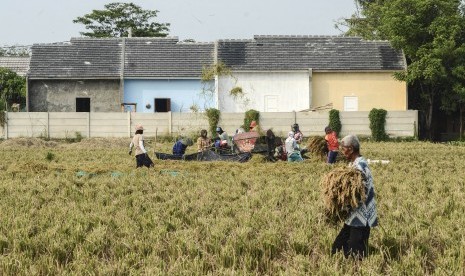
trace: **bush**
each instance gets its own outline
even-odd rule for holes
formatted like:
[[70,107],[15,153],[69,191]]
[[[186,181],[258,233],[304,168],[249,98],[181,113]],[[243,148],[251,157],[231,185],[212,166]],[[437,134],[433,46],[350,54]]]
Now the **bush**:
[[385,131],[385,127],[387,111],[383,109],[379,109],[373,108],[370,112],[369,114],[370,126],[371,131],[373,140],[376,141],[384,141],[388,139],[388,136]]
[[257,125],[260,125],[259,119],[260,115],[259,111],[257,111],[252,109],[245,112],[244,125],[241,127],[248,132],[250,124],[252,121],[256,121]]
[[340,132],[342,127],[339,114],[339,110],[333,109],[331,109],[329,113],[329,127],[339,135]]
[[206,109],[206,115],[208,119],[209,125],[209,130],[212,136],[212,138],[216,131],[216,127],[217,127],[220,120],[221,113],[220,110],[219,110],[215,108],[210,108]]

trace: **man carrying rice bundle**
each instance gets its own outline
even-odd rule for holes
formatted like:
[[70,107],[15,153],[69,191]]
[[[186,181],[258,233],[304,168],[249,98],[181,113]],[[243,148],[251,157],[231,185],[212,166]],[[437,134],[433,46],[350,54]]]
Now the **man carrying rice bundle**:
[[350,162],[349,166],[360,171],[365,190],[361,195],[362,199],[355,208],[350,207],[347,219],[345,221],[343,227],[332,245],[332,254],[342,250],[345,257],[353,256],[359,259],[367,255],[368,242],[371,227],[377,226],[378,222],[374,187],[372,175],[367,162],[360,154],[360,144],[358,138],[353,135],[347,135],[341,141],[341,149],[342,153]]

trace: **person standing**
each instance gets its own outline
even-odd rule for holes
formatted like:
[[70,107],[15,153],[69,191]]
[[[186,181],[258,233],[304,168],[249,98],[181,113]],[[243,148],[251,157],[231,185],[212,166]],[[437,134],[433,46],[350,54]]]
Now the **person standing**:
[[197,140],[197,151],[200,152],[207,150],[211,147],[211,142],[209,138],[207,136],[207,130],[203,129],[202,129],[200,133],[200,137]]
[[350,161],[350,166],[361,172],[366,194],[366,200],[359,202],[359,206],[349,211],[348,217],[345,221],[343,227],[332,245],[331,253],[334,254],[339,251],[343,251],[345,257],[353,256],[358,259],[368,256],[368,242],[371,228],[378,225],[377,211],[376,204],[373,178],[367,162],[360,154],[360,144],[358,138],[353,135],[348,135],[343,138],[341,142],[342,148],[342,152],[346,159]]
[[325,134],[325,139],[327,143],[328,150],[327,161],[328,164],[332,164],[336,162],[336,159],[338,154],[339,148],[339,144],[336,132],[332,130],[328,125],[326,128],[325,126],[325,130],[326,136]]
[[143,133],[144,129],[142,125],[138,124],[135,128],[136,129],[135,134],[129,146],[129,156],[130,154],[131,156],[133,147],[135,147],[136,167],[138,168],[144,166],[148,167],[149,168],[154,166],[153,162],[149,157],[145,148],[144,143]]
[[296,122],[295,124],[293,124],[291,128],[294,133],[294,137],[296,141],[296,142],[299,146],[303,140],[303,134],[300,130],[299,126]]

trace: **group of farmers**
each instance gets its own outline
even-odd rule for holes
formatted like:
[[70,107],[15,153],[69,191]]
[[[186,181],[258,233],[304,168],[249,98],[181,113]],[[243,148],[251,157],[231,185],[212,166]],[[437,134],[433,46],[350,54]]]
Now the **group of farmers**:
[[[366,198],[361,200],[356,208],[348,207],[348,215],[345,220],[343,226],[332,245],[331,253],[334,254],[341,250],[345,257],[353,257],[359,260],[368,255],[368,241],[370,234],[370,229],[378,224],[377,212],[373,179],[367,160],[361,155],[359,139],[354,135],[348,135],[341,139],[339,144],[336,132],[329,127],[325,127],[325,138],[328,148],[327,163],[333,164],[340,151],[349,162],[349,166],[355,169],[361,173],[365,190]],[[130,144],[129,155],[135,147],[136,167],[151,167],[155,166],[147,154],[147,151],[144,146],[143,131],[144,129],[142,125],[138,124],[135,129],[135,134]],[[303,135],[299,128],[298,124],[294,124],[289,132],[285,142],[285,149],[287,153],[288,161],[301,161],[302,157],[300,153],[300,145],[303,139]],[[214,142],[214,146],[219,148],[230,146],[229,138],[227,134],[220,126],[216,128],[218,139]],[[197,140],[197,145],[198,151],[206,150],[212,146],[211,140],[207,136],[207,130],[201,130],[200,136]],[[173,153],[184,154],[187,147],[193,145],[192,139],[187,138],[177,140],[173,147]],[[257,125],[255,121],[252,121],[249,131],[257,131]],[[274,135],[270,129],[266,135],[274,138]],[[243,129],[237,129],[236,134],[243,132]]]

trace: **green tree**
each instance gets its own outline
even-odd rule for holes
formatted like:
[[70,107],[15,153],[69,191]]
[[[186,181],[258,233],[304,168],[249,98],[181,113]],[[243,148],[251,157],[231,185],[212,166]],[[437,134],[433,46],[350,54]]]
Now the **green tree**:
[[0,47],[0,56],[4,56],[9,57],[13,56],[20,57],[26,57],[30,55],[30,46],[14,45],[12,46],[4,46]]
[[73,22],[83,24],[87,30],[91,32],[81,32],[81,35],[88,37],[95,37],[99,38],[106,37],[127,37],[130,28],[134,37],[167,37],[169,30],[170,23],[158,23],[154,21],[154,19],[159,11],[157,10],[145,10],[138,6],[132,3],[111,3],[104,6],[105,10],[93,10],[92,12],[81,17],[77,17]]
[[396,79],[406,81],[409,85],[409,107],[421,110],[425,116],[425,129],[429,138],[434,138],[434,120],[435,110],[442,108],[452,108],[443,97],[457,96],[461,93],[453,93],[454,79],[451,74],[458,71],[459,66],[456,62],[450,63],[458,53],[457,49],[463,45],[464,35],[463,13],[460,0],[357,0],[361,12],[346,21],[350,35],[359,35],[368,39],[388,39],[396,49],[402,49],[406,57],[408,67],[406,71],[394,74]]
[[4,68],[0,68],[0,111],[3,111],[7,109],[7,107],[10,108],[13,103],[20,103],[22,107],[25,105],[26,87],[26,81],[25,77],[21,77],[14,72],[8,69]]

